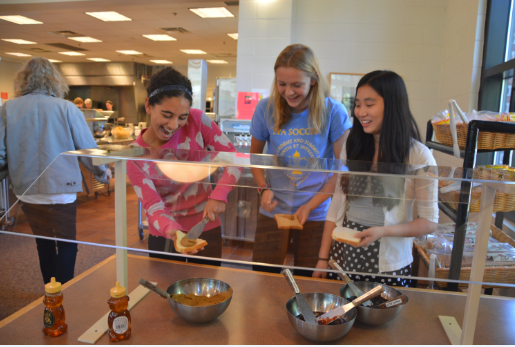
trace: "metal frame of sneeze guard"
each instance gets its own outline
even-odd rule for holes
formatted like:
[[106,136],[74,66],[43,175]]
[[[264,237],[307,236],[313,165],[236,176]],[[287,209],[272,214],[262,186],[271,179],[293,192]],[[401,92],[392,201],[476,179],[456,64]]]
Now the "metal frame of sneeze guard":
[[[475,330],[480,298],[481,284],[485,267],[491,218],[493,211],[494,196],[496,190],[511,194],[515,194],[515,182],[506,181],[502,182],[492,180],[437,177],[430,174],[424,177],[425,179],[444,180],[460,182],[467,181],[482,182],[482,192],[477,235],[474,249],[470,281],[469,289],[467,295],[464,320],[460,340],[460,344],[472,344]],[[146,154],[147,149],[135,146],[104,146],[100,148],[67,152],[62,155],[83,156],[92,157],[93,165],[100,165],[114,163],[117,177],[126,177],[127,171],[127,160],[158,160],[149,158]],[[126,188],[125,180],[115,180],[115,224],[116,246],[124,249],[116,248],[116,260],[117,280],[127,287],[127,221]],[[267,155],[254,155],[235,153],[224,153],[222,160],[216,161],[195,162],[195,165],[234,166],[243,167],[274,168],[269,165],[274,164],[272,159],[278,157]],[[343,173],[341,161],[333,161],[332,165],[324,165],[326,169],[321,169],[320,165],[315,165],[311,168],[304,166],[302,170],[332,173]],[[294,170],[295,166],[279,166],[275,169]],[[418,175],[406,175],[405,177],[422,178]],[[368,171],[367,175],[375,175]],[[364,173],[356,172],[357,176]],[[181,163],[187,165],[188,161]],[[176,162],[181,164],[180,160]]]

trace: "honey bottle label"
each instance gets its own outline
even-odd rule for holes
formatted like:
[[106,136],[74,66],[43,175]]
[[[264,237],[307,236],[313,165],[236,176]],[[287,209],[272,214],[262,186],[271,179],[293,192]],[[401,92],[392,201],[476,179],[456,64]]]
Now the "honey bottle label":
[[44,325],[46,328],[50,328],[54,325],[55,321],[55,318],[53,313],[49,311],[45,311],[44,314]]
[[113,324],[113,329],[116,334],[122,334],[126,332],[129,326],[128,318],[124,316],[122,316],[114,319]]

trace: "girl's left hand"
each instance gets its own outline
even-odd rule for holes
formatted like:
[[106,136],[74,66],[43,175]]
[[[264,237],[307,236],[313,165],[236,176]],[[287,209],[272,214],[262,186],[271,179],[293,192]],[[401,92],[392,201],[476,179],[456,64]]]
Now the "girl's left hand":
[[360,232],[355,234],[354,237],[362,239],[360,243],[360,247],[367,247],[372,243],[385,235],[385,227],[372,227]]
[[309,207],[306,206],[308,205],[302,205],[295,213],[294,215],[296,215],[300,223],[301,224],[303,225],[307,220],[311,211],[310,211]]
[[203,217],[208,216],[210,220],[210,221],[214,221],[218,218],[219,214],[224,213],[226,208],[226,203],[216,200],[212,199],[208,199],[208,201],[204,209]]

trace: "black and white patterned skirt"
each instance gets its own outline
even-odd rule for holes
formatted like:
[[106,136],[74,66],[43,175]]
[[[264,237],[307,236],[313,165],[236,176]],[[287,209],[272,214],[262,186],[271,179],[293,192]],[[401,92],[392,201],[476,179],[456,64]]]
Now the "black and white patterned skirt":
[[[330,259],[334,259],[343,269],[352,281],[368,281],[382,283],[392,286],[400,286],[407,287],[411,285],[411,280],[403,278],[392,278],[379,276],[378,274],[410,276],[412,271],[412,263],[398,270],[390,272],[379,272],[379,252],[380,238],[367,247],[354,247],[344,243],[333,241],[330,253]],[[364,231],[370,227],[347,220],[344,226],[359,232]],[[337,274],[330,272],[327,278],[338,280],[340,279]],[[373,275],[355,275],[351,272],[361,272],[375,274]]]

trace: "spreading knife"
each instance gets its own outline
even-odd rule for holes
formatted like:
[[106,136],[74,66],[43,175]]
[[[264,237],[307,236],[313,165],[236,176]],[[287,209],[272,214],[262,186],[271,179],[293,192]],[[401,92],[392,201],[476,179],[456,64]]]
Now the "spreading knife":
[[368,299],[375,297],[379,295],[384,291],[382,285],[378,285],[368,292],[349,303],[343,306],[334,309],[316,318],[317,322],[322,325],[326,325],[337,319],[342,316],[350,310],[360,305],[360,304]]
[[198,238],[202,233],[206,225],[209,221],[209,217],[206,215],[201,221],[190,229],[190,230],[184,237],[181,241],[181,245],[185,246],[186,247],[191,246],[190,241],[187,240],[192,240],[194,241],[198,239]]
[[289,284],[291,289],[294,291],[296,299],[300,312],[304,318],[307,323],[317,324],[315,315],[302,295],[294,279],[290,270],[286,268],[283,273]]
[[[333,259],[331,259],[328,263],[331,268],[337,271],[339,276],[342,280],[343,282],[347,284],[354,293],[356,297],[359,297],[363,295],[363,293],[353,282],[345,273],[344,271],[338,263]],[[362,305],[367,307],[369,306],[373,306],[373,304],[370,300],[366,300]]]

